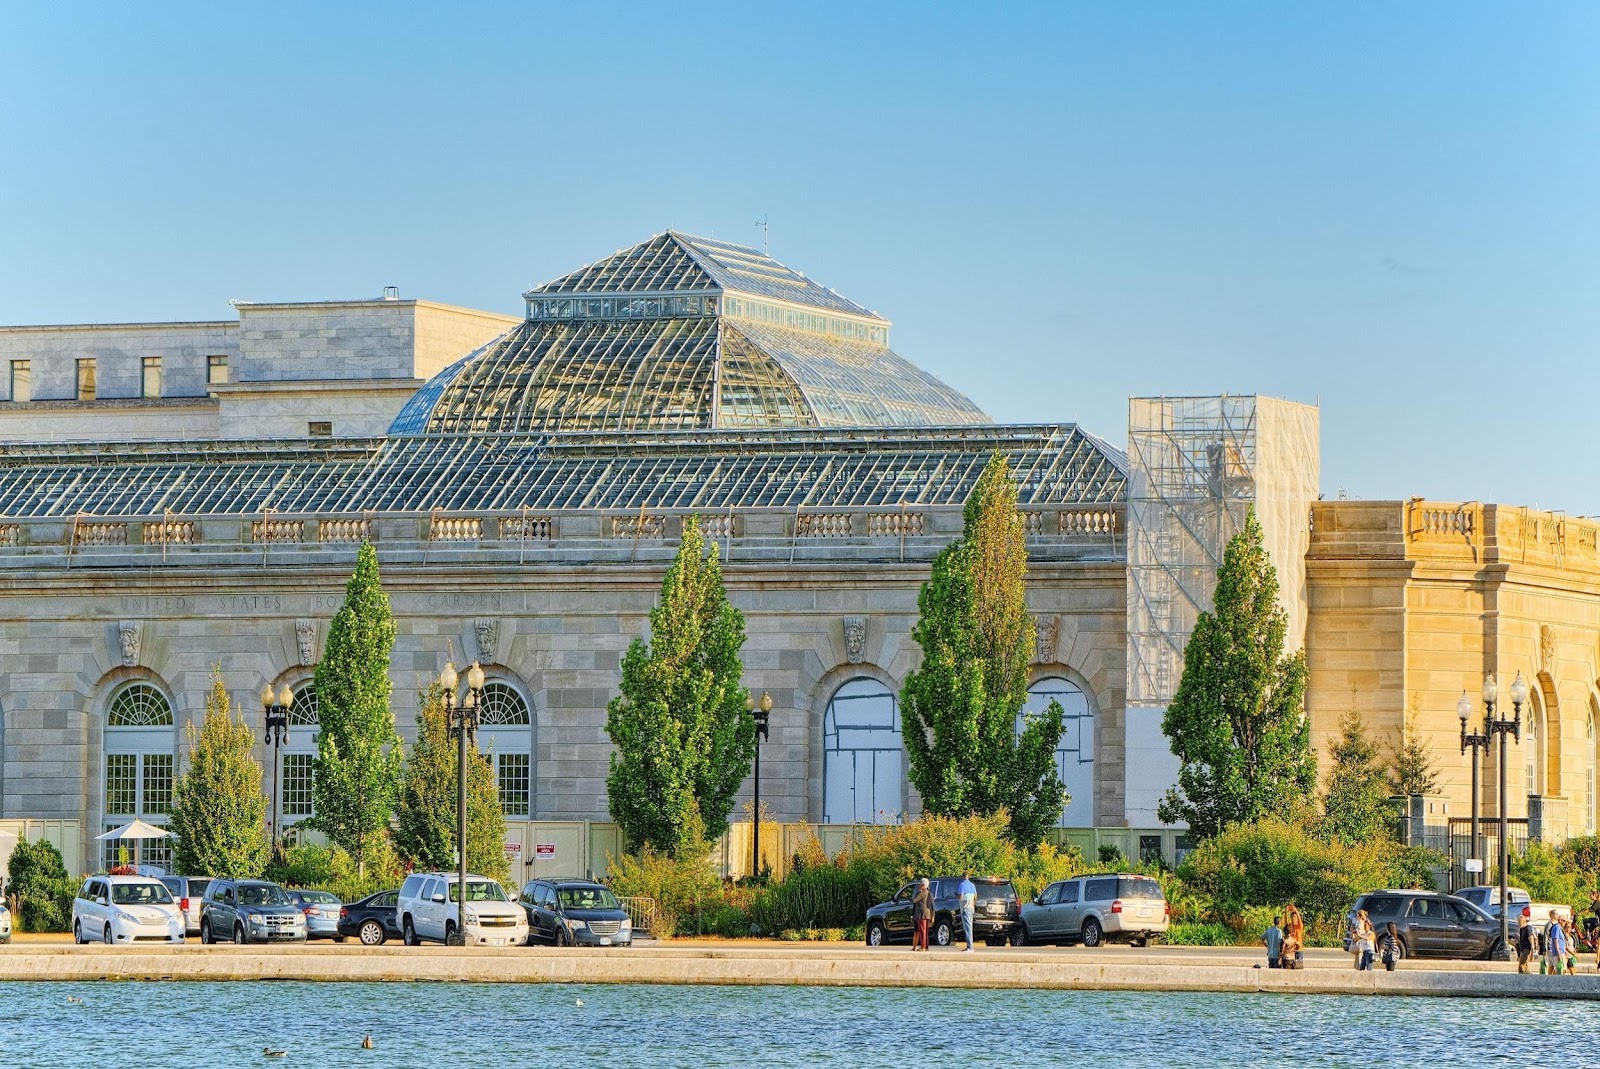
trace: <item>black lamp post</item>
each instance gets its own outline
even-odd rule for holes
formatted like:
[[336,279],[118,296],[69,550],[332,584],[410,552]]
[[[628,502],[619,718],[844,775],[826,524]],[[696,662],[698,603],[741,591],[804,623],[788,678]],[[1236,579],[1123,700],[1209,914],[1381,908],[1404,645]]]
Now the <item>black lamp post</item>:
[[1493,673],[1486,676],[1482,688],[1482,697],[1485,705],[1484,734],[1489,737],[1499,736],[1499,817],[1498,876],[1501,929],[1499,954],[1503,960],[1508,959],[1510,934],[1509,919],[1508,868],[1509,864],[1508,833],[1507,736],[1513,736],[1520,744],[1520,711],[1528,696],[1528,687],[1519,670],[1510,688],[1513,718],[1496,717],[1495,711],[1498,689]]
[[769,721],[773,703],[769,693],[764,692],[758,705],[752,697],[747,697],[747,710],[754,719],[756,731],[756,749],[754,762],[753,807],[753,846],[752,875],[759,878],[761,871],[760,836],[760,743],[769,737]]
[[474,737],[480,721],[480,709],[485,674],[476,660],[468,669],[466,693],[458,705],[456,694],[459,678],[452,662],[447,662],[441,678],[449,730],[458,741],[457,825],[458,835],[458,912],[456,929],[452,941],[454,945],[465,945],[467,864],[465,854],[467,838],[466,774],[469,738]]
[[264,742],[273,748],[273,779],[271,823],[273,852],[276,857],[278,851],[281,814],[280,785],[281,746],[288,741],[289,713],[295,698],[286,682],[275,696],[270,681],[261,692],[266,727]]
[[1478,861],[1481,874],[1482,858],[1480,850],[1480,770],[1483,751],[1489,747],[1490,737],[1487,732],[1469,733],[1467,727],[1473,704],[1464,689],[1457,706],[1461,732],[1461,752],[1465,754],[1470,746],[1472,753],[1470,849],[1469,857]]

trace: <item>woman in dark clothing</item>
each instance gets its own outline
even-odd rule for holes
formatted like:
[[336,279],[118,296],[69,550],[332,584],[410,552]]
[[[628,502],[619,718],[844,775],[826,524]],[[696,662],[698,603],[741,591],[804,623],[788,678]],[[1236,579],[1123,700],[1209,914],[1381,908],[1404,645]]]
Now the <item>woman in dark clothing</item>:
[[1400,956],[1400,943],[1395,923],[1388,922],[1379,943],[1380,957],[1386,971],[1394,972]]

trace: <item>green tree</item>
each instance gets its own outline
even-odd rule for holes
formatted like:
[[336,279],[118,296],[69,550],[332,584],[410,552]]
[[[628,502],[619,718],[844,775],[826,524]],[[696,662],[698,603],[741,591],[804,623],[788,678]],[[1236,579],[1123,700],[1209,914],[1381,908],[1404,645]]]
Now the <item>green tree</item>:
[[1437,771],[1417,724],[1416,712],[1413,708],[1405,715],[1399,740],[1391,755],[1391,789],[1393,794],[1402,796],[1435,794],[1437,790]]
[[69,930],[76,884],[68,875],[62,855],[48,840],[19,840],[13,849],[8,864],[6,893],[14,899],[19,929],[28,932],[64,932]]
[[607,782],[610,810],[633,849],[650,848],[679,859],[703,852],[705,840],[717,838],[726,830],[736,791],[751,770],[755,747],[755,725],[747,710],[739,653],[745,639],[743,615],[727,601],[714,540],[707,551],[697,516],[687,519],[678,552],[663,581],[660,603],[650,612],[650,643],[636,638],[623,657],[620,694],[608,704],[607,731],[615,746]]
[[312,786],[315,815],[308,823],[351,854],[364,876],[368,841],[385,834],[398,792],[402,754],[391,708],[390,660],[396,632],[387,597],[381,589],[376,552],[370,543],[363,543],[342,605],[331,622],[324,656],[314,672],[320,727]]
[[1201,613],[1186,648],[1184,669],[1176,695],[1165,713],[1163,728],[1180,763],[1179,782],[1160,803],[1157,814],[1164,823],[1185,822],[1197,838],[1209,839],[1235,823],[1252,822],[1266,814],[1296,813],[1313,797],[1316,787],[1316,765],[1303,706],[1307,672],[1304,651],[1284,656],[1287,616],[1277,602],[1279,582],[1263,543],[1262,529],[1251,507],[1243,530],[1229,541],[1217,578],[1213,611]]
[[1055,753],[1063,730],[1064,712],[1054,700],[1043,715],[1026,717],[1019,732],[1017,719],[1027,699],[1027,670],[1035,645],[1035,625],[1025,605],[1026,546],[1024,521],[1017,506],[1017,489],[1003,455],[993,455],[964,506],[964,535],[940,552],[918,598],[920,617],[911,634],[923,651],[922,665],[906,677],[901,696],[910,782],[919,790],[924,811],[933,816],[1008,815],[1010,836],[1019,846],[1036,846],[1059,817],[1068,799],[1056,769]]
[[1361,718],[1353,704],[1340,719],[1340,735],[1329,748],[1330,764],[1323,797],[1324,812],[1321,824],[1324,833],[1347,843],[1364,843],[1389,837],[1390,823],[1395,814],[1385,769],[1379,761],[1378,748],[1367,735]]
[[236,719],[218,665],[213,665],[204,718],[198,731],[192,722],[186,726],[189,750],[188,766],[174,784],[174,800],[170,821],[176,870],[236,878],[260,876],[268,859],[269,841],[266,825],[268,802],[262,788],[263,769],[253,755],[254,735],[240,714]]
[[[420,870],[451,870],[456,867],[458,746],[449,733],[442,687],[435,681],[422,695],[417,735],[404,768],[395,816],[394,842],[401,858]],[[467,767],[467,866],[470,871],[504,881],[509,870],[504,848],[506,825],[493,768],[473,743],[469,743]]]

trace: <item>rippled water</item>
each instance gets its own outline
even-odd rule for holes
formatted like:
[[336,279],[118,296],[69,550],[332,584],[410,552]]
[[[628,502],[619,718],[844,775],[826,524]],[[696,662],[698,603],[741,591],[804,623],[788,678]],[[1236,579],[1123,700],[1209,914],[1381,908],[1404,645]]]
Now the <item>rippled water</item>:
[[[1538,1066],[1591,1065],[1600,1034],[1593,1003],[1333,996],[909,989],[436,984],[104,982],[0,984],[0,1064],[35,1069],[87,1066],[237,1067],[257,1064],[329,1067],[506,1067],[895,1066],[1028,1067],[1042,1065],[1137,1066]],[[284,1058],[263,1057],[266,1045],[288,1050]],[[374,1051],[359,1048],[367,1032],[375,1037]]]

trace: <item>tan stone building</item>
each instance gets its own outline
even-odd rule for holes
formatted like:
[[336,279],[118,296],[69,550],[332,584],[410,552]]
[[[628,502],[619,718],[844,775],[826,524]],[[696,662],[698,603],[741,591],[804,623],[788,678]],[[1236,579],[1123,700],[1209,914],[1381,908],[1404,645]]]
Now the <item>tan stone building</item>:
[[[1499,507],[1317,501],[1317,410],[1262,397],[1138,398],[1130,406],[1128,455],[1072,424],[996,426],[966,398],[889,349],[890,322],[751,248],[668,232],[528,292],[522,319],[399,299],[236,306],[237,321],[0,329],[0,834],[51,834],[84,869],[106,856],[92,837],[133,817],[163,822],[187,724],[201,715],[212,665],[252,719],[265,682],[297,695],[273,811],[285,829],[308,816],[317,713],[310,680],[360,541],[375,543],[399,629],[392,674],[399,730],[411,735],[419,692],[449,658],[481,661],[488,672],[485,731],[520,861],[516,873],[581,870],[597,856],[585,822],[605,821],[606,713],[627,643],[642,635],[682,525],[695,515],[721,548],[731,599],[747,615],[746,685],[773,698],[772,736],[762,749],[762,801],[776,820],[834,825],[900,820],[919,807],[906,782],[897,693],[919,654],[909,635],[932,557],[961,530],[961,504],[994,451],[1010,457],[1028,524],[1029,598],[1039,633],[1029,702],[1061,701],[1069,717],[1057,764],[1073,798],[1060,822],[1071,836],[1111,835],[1128,851],[1176,852],[1182,830],[1156,826],[1153,808],[1174,770],[1159,727],[1196,614],[1207,607],[1222,548],[1253,503],[1264,519],[1291,618],[1313,666],[1309,708],[1319,744],[1352,699],[1385,737],[1413,706],[1437,754],[1452,812],[1465,808],[1464,766],[1455,749],[1455,699],[1486,670],[1537,677],[1536,762],[1513,767],[1513,812],[1526,812],[1529,792],[1552,833],[1593,827],[1596,629],[1600,629],[1594,524]],[[572,835],[581,859],[532,854]]]

